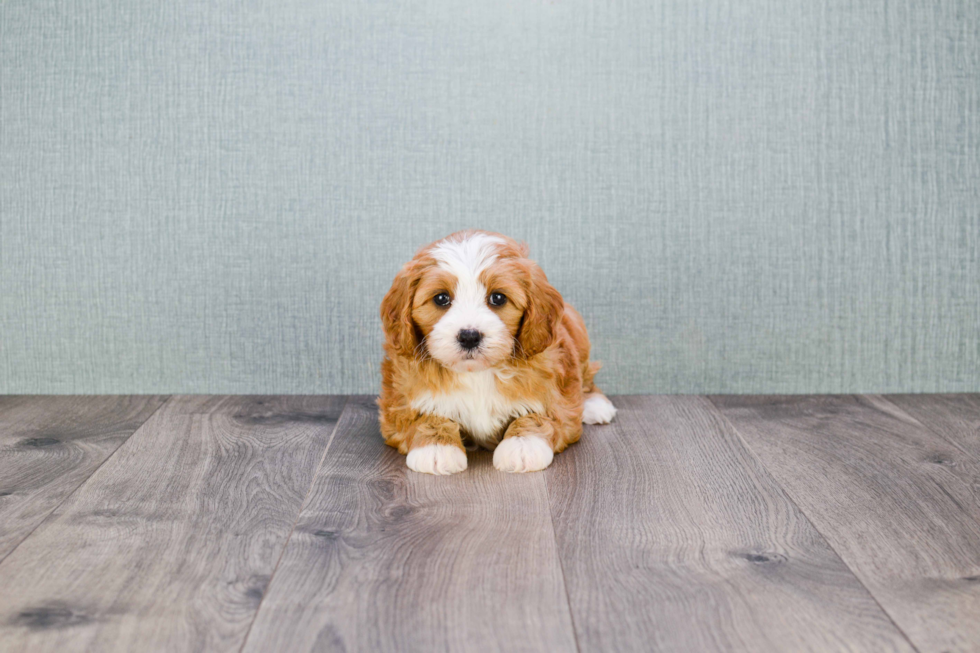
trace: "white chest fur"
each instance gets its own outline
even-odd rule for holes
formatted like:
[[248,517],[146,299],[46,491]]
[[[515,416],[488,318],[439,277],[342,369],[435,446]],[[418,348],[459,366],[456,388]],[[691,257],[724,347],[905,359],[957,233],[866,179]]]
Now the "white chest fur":
[[422,413],[438,415],[455,421],[481,446],[492,447],[502,438],[505,428],[514,418],[534,412],[544,412],[540,402],[532,400],[515,400],[505,397],[498,389],[496,375],[492,369],[479,372],[458,374],[459,387],[449,392],[436,394],[427,392],[416,397],[412,402],[412,407]]

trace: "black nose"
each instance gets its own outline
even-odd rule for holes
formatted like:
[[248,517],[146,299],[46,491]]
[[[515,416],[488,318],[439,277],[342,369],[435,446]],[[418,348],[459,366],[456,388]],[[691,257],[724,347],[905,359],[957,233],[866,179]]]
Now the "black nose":
[[464,329],[458,332],[457,339],[458,341],[463,348],[469,350],[477,347],[480,343],[482,339],[482,335],[478,330],[472,329]]

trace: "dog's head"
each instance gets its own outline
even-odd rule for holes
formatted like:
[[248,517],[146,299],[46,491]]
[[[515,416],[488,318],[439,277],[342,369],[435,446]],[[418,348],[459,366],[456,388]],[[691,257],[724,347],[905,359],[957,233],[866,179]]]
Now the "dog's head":
[[500,235],[479,231],[457,232],[423,248],[399,272],[380,306],[388,352],[419,359],[429,355],[446,368],[458,372],[474,372],[492,367],[512,357],[529,358],[542,352],[552,343],[564,309],[563,298],[549,282],[540,267],[528,258],[526,245]]

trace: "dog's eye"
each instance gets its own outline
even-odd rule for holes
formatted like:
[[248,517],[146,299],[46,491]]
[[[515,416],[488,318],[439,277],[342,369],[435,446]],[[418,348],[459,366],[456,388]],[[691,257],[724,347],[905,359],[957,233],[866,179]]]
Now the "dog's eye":
[[507,299],[505,295],[499,292],[495,292],[490,294],[489,301],[490,306],[501,306],[506,303]]
[[451,298],[448,293],[442,292],[444,293],[440,293],[433,298],[434,303],[440,307],[444,307],[449,306],[451,302]]

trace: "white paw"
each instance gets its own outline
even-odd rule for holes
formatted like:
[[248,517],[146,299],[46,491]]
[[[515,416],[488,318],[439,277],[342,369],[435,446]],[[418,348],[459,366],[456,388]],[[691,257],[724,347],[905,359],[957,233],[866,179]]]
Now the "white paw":
[[495,449],[493,457],[493,464],[498,470],[506,472],[530,472],[544,469],[551,464],[554,454],[552,448],[544,439],[534,436],[517,436],[504,439]]
[[464,471],[467,467],[467,457],[463,450],[455,446],[439,444],[432,444],[409,450],[406,461],[409,468],[417,472],[439,475],[446,475]]
[[617,412],[616,408],[608,398],[603,395],[597,394],[589,395],[585,400],[582,421],[587,424],[608,424],[615,416]]

